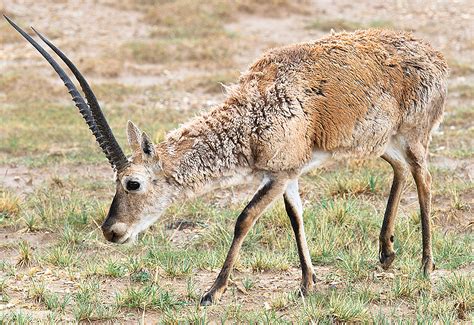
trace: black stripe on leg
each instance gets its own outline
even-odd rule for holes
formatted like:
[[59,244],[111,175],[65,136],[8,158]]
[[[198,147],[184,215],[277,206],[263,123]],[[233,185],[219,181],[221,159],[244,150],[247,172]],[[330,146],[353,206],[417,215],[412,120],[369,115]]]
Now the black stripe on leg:
[[300,261],[302,269],[303,275],[310,272],[307,265],[308,261],[305,260],[304,254],[302,246],[303,243],[300,242],[301,235],[300,230],[301,230],[299,222],[303,222],[302,217],[298,219],[298,215],[294,207],[291,203],[287,196],[284,193],[284,199],[285,207],[286,211],[291,223],[297,244],[297,248]]
[[293,229],[295,233],[295,235],[299,233],[299,226],[297,218],[297,213],[294,208],[287,196],[284,193],[284,199],[285,209],[289,218]]
[[264,196],[268,193],[272,186],[274,182],[275,181],[271,180],[268,182],[258,190],[251,200],[240,214],[236,222],[236,224],[234,234],[234,238],[240,236],[242,230],[240,226],[247,219],[249,211],[257,204],[262,200]]
[[274,182],[273,180],[269,180],[265,185],[260,188],[249,203],[246,208],[250,208],[262,199],[263,196],[268,193]]

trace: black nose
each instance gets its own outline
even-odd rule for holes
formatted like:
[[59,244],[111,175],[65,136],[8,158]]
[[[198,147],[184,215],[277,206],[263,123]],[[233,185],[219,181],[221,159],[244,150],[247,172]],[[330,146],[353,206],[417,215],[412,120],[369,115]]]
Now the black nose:
[[107,240],[111,242],[117,242],[121,236],[124,234],[119,234],[116,229],[114,230],[113,231],[113,227],[117,220],[116,221],[116,217],[118,210],[119,204],[119,200],[116,193],[114,197],[112,202],[107,216],[101,227],[103,234],[106,239]]
[[102,226],[102,230],[103,234],[107,241],[113,242],[117,242],[121,236],[121,234],[119,234],[115,231],[110,229],[111,228],[107,227]]

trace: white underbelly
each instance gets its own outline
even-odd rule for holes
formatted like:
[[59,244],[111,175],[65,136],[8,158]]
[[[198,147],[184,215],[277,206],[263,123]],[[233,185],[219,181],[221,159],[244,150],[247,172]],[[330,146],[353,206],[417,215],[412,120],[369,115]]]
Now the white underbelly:
[[302,173],[305,173],[319,167],[324,164],[331,160],[332,156],[332,154],[328,152],[324,151],[316,151],[314,152],[313,153],[312,158],[309,162],[304,165],[302,169]]

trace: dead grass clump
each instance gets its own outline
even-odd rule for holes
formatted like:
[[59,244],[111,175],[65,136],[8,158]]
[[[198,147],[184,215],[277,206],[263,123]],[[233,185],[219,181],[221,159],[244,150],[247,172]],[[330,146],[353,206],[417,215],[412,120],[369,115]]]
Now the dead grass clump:
[[375,195],[381,191],[381,180],[379,176],[368,173],[366,174],[357,174],[355,173],[350,176],[346,175],[338,175],[328,183],[328,188],[327,193],[331,196],[362,195]]
[[30,266],[33,262],[33,253],[32,249],[30,245],[27,241],[22,241],[18,244],[19,254],[17,258],[17,266],[21,267],[25,267]]
[[19,198],[9,193],[5,192],[1,194],[0,199],[0,217],[2,217],[9,218],[18,216],[20,212],[20,202]]

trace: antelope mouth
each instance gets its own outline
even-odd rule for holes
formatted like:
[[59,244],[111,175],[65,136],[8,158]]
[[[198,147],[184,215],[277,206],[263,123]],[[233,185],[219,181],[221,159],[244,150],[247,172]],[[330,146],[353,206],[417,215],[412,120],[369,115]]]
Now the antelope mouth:
[[122,236],[114,234],[112,236],[103,234],[105,235],[104,236],[109,242],[117,244],[127,244],[135,242],[137,237],[127,233],[127,234],[122,235]]
[[118,244],[126,244],[133,243],[135,241],[132,236],[124,236],[117,241],[115,242]]
[[122,222],[118,222],[111,225],[104,223],[101,227],[104,236],[106,240],[113,243],[122,244],[133,241],[132,233],[129,229],[128,225]]
[[118,244],[127,244],[136,242],[140,234],[144,233],[149,227],[153,222],[149,220],[146,222],[142,222],[131,225],[121,222],[117,222],[113,224],[108,223],[107,220],[102,224],[101,228],[103,235],[107,241]]

